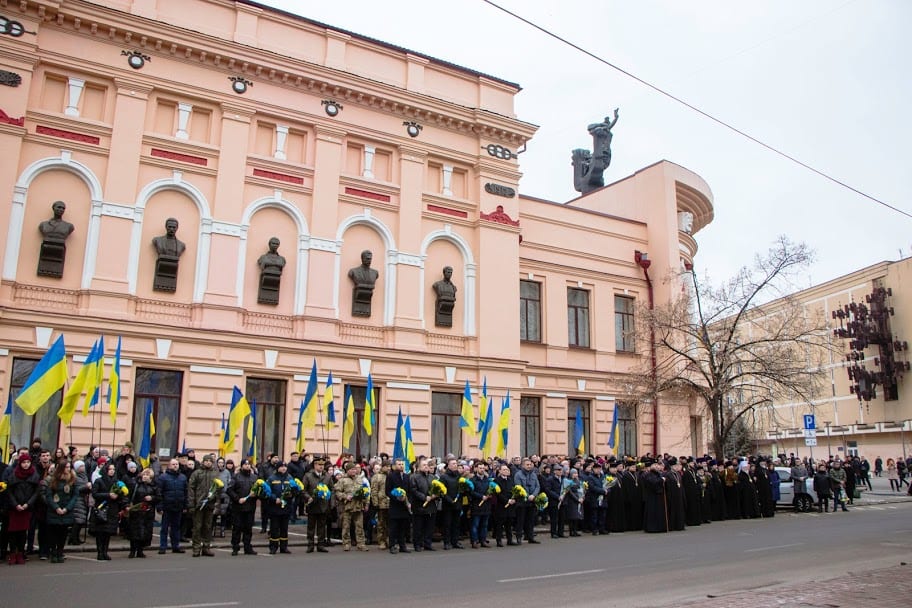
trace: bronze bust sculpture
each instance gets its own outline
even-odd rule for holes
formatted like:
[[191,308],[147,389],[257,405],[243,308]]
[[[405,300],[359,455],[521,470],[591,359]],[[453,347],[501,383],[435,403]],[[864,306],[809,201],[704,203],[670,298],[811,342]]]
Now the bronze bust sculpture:
[[432,287],[436,294],[435,315],[435,325],[439,327],[452,327],[452,312],[455,305],[457,288],[451,281],[453,270],[449,265],[443,268],[443,279],[435,282]]
[[348,276],[354,284],[352,295],[352,316],[363,317],[371,317],[371,302],[374,289],[379,273],[370,267],[372,260],[372,252],[369,250],[364,250],[361,254],[362,265],[349,270]]
[[153,282],[153,291],[175,292],[179,259],[186,249],[186,245],[175,237],[179,224],[175,218],[168,218],[165,223],[166,234],[152,238],[152,243],[158,255]]
[[275,305],[279,304],[279,292],[281,276],[287,260],[277,252],[281,241],[276,237],[271,237],[268,243],[268,252],[260,256],[257,263],[260,269],[260,280],[258,294],[258,303]]
[[62,277],[65,262],[66,248],[65,242],[75,229],[74,225],[61,218],[66,208],[65,202],[57,200],[52,205],[53,217],[40,223],[39,228],[43,238],[40,250],[37,272],[38,276],[46,276],[58,278]]

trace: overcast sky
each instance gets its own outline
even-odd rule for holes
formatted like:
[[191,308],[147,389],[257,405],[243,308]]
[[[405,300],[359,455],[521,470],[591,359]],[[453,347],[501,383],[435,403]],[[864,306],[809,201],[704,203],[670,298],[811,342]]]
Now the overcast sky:
[[[426,0],[343,1],[259,0],[265,4],[518,83],[524,88],[516,99],[517,118],[540,126],[520,161],[522,194],[563,202],[575,197],[569,154],[574,147],[592,148],[586,126],[620,108],[620,120],[614,129],[612,164],[604,175],[608,184],[664,158],[702,175],[714,193],[715,221],[696,235],[699,247],[696,265],[716,283],[733,274],[782,234],[815,248],[818,260],[796,287],[814,285],[874,263],[912,255],[912,219],[882,207],[772,153],[479,0],[440,1]],[[912,38],[906,30],[912,21],[912,2],[901,0],[768,0],[761,2],[650,0],[627,1],[573,0],[495,0],[500,4],[740,129],[870,195],[912,213],[912,125],[905,114],[912,106]]]

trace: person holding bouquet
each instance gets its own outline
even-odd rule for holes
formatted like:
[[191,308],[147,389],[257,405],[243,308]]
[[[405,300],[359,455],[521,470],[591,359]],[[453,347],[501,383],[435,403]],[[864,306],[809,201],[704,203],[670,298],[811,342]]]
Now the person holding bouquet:
[[517,518],[516,523],[516,537],[517,543],[521,543],[524,538],[529,544],[536,544],[540,543],[534,537],[534,526],[538,511],[534,503],[535,498],[541,491],[539,479],[531,459],[523,458],[521,462],[521,468],[514,473],[514,485],[521,485],[527,493],[525,501],[516,505]]
[[219,477],[219,473],[215,466],[215,456],[207,453],[203,458],[200,468],[194,471],[191,475],[188,482],[188,498],[189,506],[192,511],[193,526],[192,533],[192,548],[194,557],[207,556],[212,558],[215,554],[211,551],[212,535],[212,524],[214,511],[223,488],[218,486],[215,482],[222,483]]
[[365,541],[363,522],[363,513],[366,502],[363,497],[362,484],[359,478],[361,472],[360,465],[353,463],[346,463],[344,467],[344,474],[335,484],[334,493],[342,505],[342,515],[341,519],[343,551],[351,551],[351,526],[354,522],[355,530],[356,548],[360,551],[368,551]]
[[98,562],[112,560],[108,553],[111,536],[117,533],[119,521],[119,514],[122,504],[127,498],[126,486],[116,479],[116,467],[113,462],[105,464],[101,475],[93,484],[92,494],[95,504],[95,536]]
[[143,548],[151,543],[155,514],[155,507],[161,499],[156,485],[153,481],[154,473],[151,468],[146,468],[140,474],[131,494],[131,503],[128,516],[128,531],[130,543],[130,549],[129,558],[146,558]]
[[[389,537],[389,550],[391,554],[412,552],[407,548],[407,532],[411,517],[411,505],[408,499],[407,489],[410,481],[405,473],[405,464],[403,460],[398,458],[393,461],[392,470],[385,477],[385,484],[383,490],[384,495],[387,499],[388,509]],[[381,543],[387,539],[379,538]]]
[[583,505],[585,494],[583,483],[580,478],[578,469],[571,468],[568,476],[564,478],[562,486],[561,497],[559,500],[562,520],[567,522],[569,526],[569,536],[573,537],[577,537],[581,536],[579,529],[580,522],[583,518]]
[[319,552],[324,553],[328,552],[328,539],[327,522],[331,504],[331,494],[329,490],[333,485],[332,477],[325,469],[326,462],[324,458],[318,456],[313,460],[312,469],[305,473],[302,481],[303,485],[303,496],[307,518],[307,540],[308,544],[307,553],[313,553],[315,549]]
[[8,563],[12,565],[25,563],[25,551],[27,534],[32,517],[39,498],[39,476],[32,464],[32,458],[28,452],[23,452],[15,463],[9,466],[15,467],[12,474],[8,475],[8,488],[0,495],[0,499],[5,499],[7,508],[9,512],[8,517],[7,535],[9,546]]
[[295,499],[299,482],[289,474],[287,464],[283,462],[278,462],[275,473],[266,480],[267,498],[263,503],[269,517],[269,552],[271,556],[278,552],[285,554],[292,553],[288,548],[288,529],[289,521],[296,508],[296,503]]
[[513,527],[516,517],[516,500],[512,497],[514,484],[509,465],[501,464],[494,482],[501,490],[492,496],[494,500],[493,511],[493,532],[497,547],[504,547],[502,540],[505,533],[508,545],[512,546],[517,544],[513,539]]
[[416,469],[409,478],[408,492],[413,512],[413,527],[412,540],[416,552],[426,551],[434,551],[432,544],[433,526],[434,517],[437,511],[438,502],[431,494],[431,486],[433,477],[430,471],[430,467],[427,459],[419,459]]
[[237,474],[233,477],[227,489],[227,493],[231,502],[232,526],[231,544],[232,548],[232,556],[238,556],[242,539],[243,541],[245,555],[257,555],[252,545],[252,531],[257,499],[257,478],[253,471],[250,460],[244,459]]
[[459,483],[458,460],[450,457],[446,462],[446,467],[439,479],[446,487],[446,491],[442,498],[441,503],[443,546],[443,550],[456,549],[464,549],[463,545],[459,541],[459,516],[461,508],[459,492]]
[[493,502],[492,497],[488,495],[488,490],[491,480],[487,472],[487,465],[482,459],[474,464],[474,475],[470,478],[472,485],[469,494],[470,505],[472,516],[470,530],[471,548],[490,547],[487,538],[488,529]]
[[76,484],[76,478],[68,461],[64,460],[57,463],[53,473],[45,488],[44,501],[47,506],[46,521],[50,543],[50,563],[64,563],[63,553],[69,528],[74,523],[74,511],[79,495],[79,489]]
[[386,491],[387,477],[390,471],[390,464],[388,460],[383,460],[382,462],[373,464],[372,474],[369,482],[371,490],[370,497],[370,509],[369,516],[372,512],[376,522],[373,538],[381,550],[387,549],[390,501]]
[[551,538],[559,538],[564,537],[563,531],[564,523],[559,514],[562,485],[564,477],[564,470],[561,464],[556,464],[553,468],[552,474],[547,476],[543,476],[541,484],[542,490],[548,498],[548,505],[547,510],[549,518]]

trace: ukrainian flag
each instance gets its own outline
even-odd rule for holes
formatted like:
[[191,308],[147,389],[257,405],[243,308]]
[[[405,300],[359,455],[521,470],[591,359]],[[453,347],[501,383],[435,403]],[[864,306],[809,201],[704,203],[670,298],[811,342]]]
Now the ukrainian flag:
[[39,409],[45,405],[52,395],[64,386],[68,377],[65,358],[65,346],[62,334],[39,361],[15,400],[16,404],[28,415],[34,415]]
[[151,399],[146,403],[143,433],[137,455],[143,468],[149,467],[151,459],[151,440],[155,433],[155,428],[153,412],[153,405]]
[[508,390],[505,400],[502,400],[500,419],[499,418],[497,440],[498,438],[497,455],[506,456],[508,444],[510,419],[510,395]]
[[374,414],[376,406],[375,397],[373,387],[372,377],[369,373],[365,398],[365,406],[363,420],[363,426],[365,431],[368,436],[371,436],[373,432],[374,418]]
[[334,405],[333,384],[333,378],[332,373],[330,370],[326,383],[323,399],[323,405],[327,412],[327,422],[326,426],[327,430],[331,430],[336,424],[336,417]]
[[615,404],[611,429],[609,436],[608,445],[612,450],[616,452],[619,444],[618,412],[619,408],[617,402]]
[[0,419],[0,446],[3,450],[3,455],[8,457],[8,448],[11,431],[12,405],[13,401],[11,393],[8,396],[6,407]]
[[487,396],[486,375],[483,380],[483,385],[480,396],[478,425],[476,431],[478,434],[483,432],[487,411],[489,405]]
[[[77,403],[82,393],[86,390],[92,376],[96,373],[95,364],[99,343],[96,341],[77,375],[69,387],[63,398],[61,406],[58,412],[58,416],[63,423],[69,425],[75,413]],[[91,396],[87,396],[83,410],[87,410],[88,402]]]
[[585,432],[581,406],[577,406],[574,429],[574,440],[573,442],[576,448],[578,454],[585,454]]
[[91,352],[84,365],[89,368],[89,370],[86,381],[86,398],[83,403],[82,414],[84,417],[88,415],[89,408],[94,406],[99,402],[100,390],[103,379],[104,359],[104,355],[105,349],[103,336],[101,336],[94,351],[94,357]]
[[405,452],[406,456],[405,461],[405,472],[411,472],[411,463],[415,461],[415,452],[410,421],[410,416],[407,415],[404,422],[404,428],[403,432],[405,437]]
[[471,399],[471,392],[469,382],[470,381],[466,380],[462,402],[460,422],[460,426],[462,429],[466,429],[469,434],[474,436],[476,432],[476,426],[473,407]]
[[251,409],[249,404],[240,389],[236,386],[233,387],[232,399],[228,416],[226,430],[223,442],[223,450],[225,455],[234,451],[235,436],[240,432],[243,427],[244,420],[250,415]]
[[[303,430],[314,428],[316,425],[318,404],[318,399],[317,395],[318,389],[317,368],[315,359],[314,359],[304,399],[302,403],[302,410],[300,422],[303,424]],[[303,438],[300,445],[303,447]]]
[[249,444],[247,455],[247,457],[255,466],[257,458],[257,424],[256,413],[257,405],[255,399],[251,404],[251,411],[246,431]]
[[348,449],[350,445],[351,439],[354,433],[355,422],[354,421],[354,402],[349,385],[346,385],[344,392],[343,430],[342,435],[342,449]]
[[122,337],[119,336],[115,353],[114,363],[109,377],[108,386],[107,402],[110,410],[110,416],[112,425],[116,425],[117,411],[121,395],[120,388],[120,371],[121,355]]
[[[479,444],[479,450],[481,450],[483,456],[487,456],[494,451],[495,442],[492,436],[493,424],[493,404],[488,403],[482,425],[481,434]],[[487,400],[486,396],[482,398]]]
[[404,422],[400,406],[398,414],[392,458],[395,460],[399,459],[405,460],[405,447],[404,426]]

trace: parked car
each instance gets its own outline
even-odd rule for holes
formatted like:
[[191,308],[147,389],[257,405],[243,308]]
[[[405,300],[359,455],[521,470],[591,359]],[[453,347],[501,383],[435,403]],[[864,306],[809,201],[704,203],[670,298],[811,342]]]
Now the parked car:
[[791,476],[791,469],[787,467],[775,467],[780,479],[780,499],[776,506],[790,506],[799,512],[807,512],[813,509],[817,503],[818,499],[816,493],[813,488],[813,476],[810,476],[803,482],[804,490],[795,492],[795,484]]

